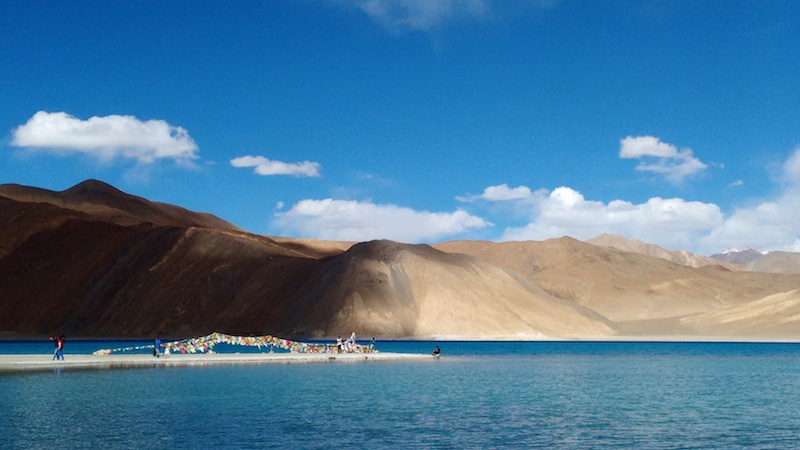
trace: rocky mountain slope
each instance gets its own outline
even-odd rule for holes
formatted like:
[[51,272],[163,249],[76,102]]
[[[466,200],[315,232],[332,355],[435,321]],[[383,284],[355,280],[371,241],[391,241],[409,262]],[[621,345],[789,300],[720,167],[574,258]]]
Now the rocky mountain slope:
[[770,252],[760,257],[749,262],[740,264],[745,270],[763,272],[794,274],[800,274],[800,253],[774,251],[776,252]]
[[652,338],[793,339],[800,321],[793,312],[800,283],[800,275],[732,271],[720,265],[695,268],[660,258],[564,238],[540,242],[505,242],[457,241],[428,246],[382,241],[351,243],[267,237],[247,233],[216,217],[133,197],[101,182],[87,181],[60,193],[13,185],[0,187],[0,336],[15,337],[65,333],[74,337],[144,337],[156,335],[183,337],[217,331],[239,334],[271,334],[289,337],[334,337],[355,331],[360,335],[388,338],[529,339],[643,339]]
[[719,254],[714,254],[710,256],[712,258],[734,264],[748,264],[763,257],[764,253],[752,248],[742,250],[732,249]]
[[732,271],[746,271],[791,274],[800,274],[800,253],[788,252],[762,252],[751,248],[743,250],[732,249],[720,254],[715,254],[707,257],[684,251],[669,251],[658,246],[612,234],[603,234],[585,241],[590,244],[618,249],[627,252],[656,257],[679,264],[697,268],[716,265]]
[[[0,213],[6,220],[0,232],[3,251],[0,268],[4,281],[0,288],[0,330],[8,336],[49,334],[57,331],[82,336],[142,336],[155,333],[189,335],[221,330],[233,333],[326,337],[345,335],[354,330],[383,337],[481,336],[487,338],[515,338],[605,336],[614,332],[600,316],[546,294],[515,275],[471,257],[446,254],[426,246],[381,241],[353,244],[268,238],[243,232],[218,219],[133,198],[92,180],[60,193],[14,187],[14,199],[0,196]],[[74,192],[80,192],[85,201],[75,200]],[[67,199],[63,208],[55,199]]]
[[65,210],[82,212],[98,220],[123,225],[133,225],[143,223],[165,226],[192,226],[208,228],[241,231],[239,228],[210,214],[192,212],[177,206],[149,201],[143,198],[126,194],[110,185],[97,180],[88,180],[64,191],[58,192],[12,184],[0,185],[0,197],[27,203],[43,203],[52,205]]
[[540,242],[531,241],[498,243],[470,241],[454,241],[436,246],[443,251],[468,254],[500,267],[522,274],[527,279],[555,297],[571,300],[592,310],[617,323],[624,323],[684,316],[722,309],[746,303],[777,292],[786,292],[800,287],[800,277],[761,273],[734,272],[719,266],[694,268],[656,258],[606,247],[599,247],[569,238],[561,238]]
[[588,240],[586,242],[593,245],[615,248],[622,251],[640,254],[655,257],[679,264],[696,268],[715,265],[718,265],[734,271],[742,269],[738,266],[728,261],[717,259],[713,257],[708,257],[681,250],[677,251],[669,251],[659,246],[632,239],[628,239],[618,235],[610,234],[603,234]]

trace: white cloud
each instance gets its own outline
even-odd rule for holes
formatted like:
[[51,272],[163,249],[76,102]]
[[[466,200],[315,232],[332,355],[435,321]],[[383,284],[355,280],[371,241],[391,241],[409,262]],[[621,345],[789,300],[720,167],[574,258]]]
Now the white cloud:
[[[723,214],[719,205],[676,198],[667,199],[654,197],[639,205],[620,199],[606,203],[586,199],[580,192],[568,187],[560,187],[551,191],[544,189],[534,191],[524,185],[512,189],[506,184],[487,187],[480,196],[457,197],[458,200],[472,202],[478,200],[504,202],[515,209],[516,215],[527,217],[527,225],[506,228],[499,240],[542,240],[564,236],[586,239],[605,233],[612,233],[658,245],[671,250],[686,250],[707,255],[719,252],[731,247],[742,248],[751,247],[766,251],[777,250],[800,252],[800,145],[792,153],[781,166],[782,173],[774,178],[782,181],[782,192],[774,197],[755,202],[749,198],[749,206],[740,207],[730,214]],[[649,156],[673,157],[681,154],[676,148],[653,137],[633,138],[624,139],[620,154],[626,157]],[[728,185],[733,187],[745,185],[741,179]]]
[[736,210],[722,224],[700,240],[700,248],[707,252],[716,252],[722,249],[734,247],[741,248],[751,247],[763,250],[776,250],[800,252],[800,146],[787,159],[783,165],[784,191],[775,199],[765,200],[749,207],[743,207]]
[[785,195],[775,201],[764,202],[752,208],[744,208],[737,210],[718,227],[700,240],[700,248],[707,253],[717,252],[722,249],[734,247],[749,247],[766,250],[800,251],[800,207],[800,197],[795,193],[790,195]]
[[490,0],[329,0],[330,3],[346,8],[354,8],[366,14],[372,19],[391,31],[397,32],[406,31],[417,31],[430,32],[442,27],[449,22],[458,21],[481,21],[501,19],[525,14],[529,9],[548,9],[559,3],[559,0],[527,0],[523,2],[501,2]]
[[230,161],[231,165],[238,168],[249,167],[254,167],[254,173],[261,175],[287,175],[313,177],[319,177],[320,164],[315,162],[305,161],[298,163],[288,163],[270,160],[262,156],[244,156],[235,158]]
[[18,127],[13,131],[11,146],[63,154],[80,153],[90,155],[105,160],[111,160],[120,157],[134,159],[143,164],[149,164],[161,159],[170,159],[180,162],[187,163],[197,158],[198,147],[185,128],[173,126],[162,120],[152,120],[142,121],[133,116],[112,115],[101,117],[92,117],[87,120],[82,120],[63,112],[51,113],[39,110],[25,124]]
[[500,185],[486,187],[481,195],[461,196],[456,197],[457,200],[463,202],[472,202],[478,200],[483,200],[496,202],[503,201],[528,201],[533,200],[536,193],[532,192],[528,186],[519,186],[511,189],[506,183]]
[[721,224],[724,216],[716,205],[679,199],[650,198],[646,203],[636,204],[621,200],[615,200],[608,203],[586,200],[581,193],[567,187],[559,187],[536,202],[533,221],[522,227],[506,229],[501,240],[542,240],[564,236],[569,236],[579,239],[587,239],[603,233],[613,233],[663,246],[670,249],[683,249],[692,248],[697,239]]
[[456,18],[480,18],[486,14],[488,6],[486,0],[359,0],[353,1],[339,0],[334,2],[343,6],[354,7],[364,12],[374,20],[391,30],[398,31],[408,30],[429,31],[439,26],[446,21]]
[[432,242],[472,230],[482,229],[493,225],[482,218],[470,214],[462,210],[450,212],[436,212],[416,211],[412,209],[388,204],[383,205],[366,202],[329,199],[319,200],[303,200],[294,205],[289,211],[276,214],[275,225],[295,235],[327,240],[362,241],[377,239],[388,239],[408,243]]
[[636,169],[640,171],[647,171],[661,174],[671,181],[680,182],[686,177],[706,169],[709,166],[693,156],[693,152],[690,148],[679,149],[673,145],[663,142],[658,138],[653,136],[628,136],[620,141],[620,148],[619,157],[625,159],[636,159],[641,160]]
[[790,154],[783,166],[784,173],[786,181],[791,185],[796,185],[800,186],[800,146],[797,146],[791,156]]

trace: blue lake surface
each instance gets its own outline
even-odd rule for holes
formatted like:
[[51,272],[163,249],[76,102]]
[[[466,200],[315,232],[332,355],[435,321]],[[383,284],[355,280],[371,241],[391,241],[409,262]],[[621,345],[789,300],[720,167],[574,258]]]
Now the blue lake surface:
[[[438,344],[444,356],[439,360],[154,368],[99,370],[56,370],[45,372],[0,374],[0,448],[320,448],[800,448],[800,344],[697,343],[461,342],[378,342],[381,351],[428,353]],[[0,343],[0,353],[49,353],[52,347],[49,342]],[[67,341],[66,354],[148,343]]]

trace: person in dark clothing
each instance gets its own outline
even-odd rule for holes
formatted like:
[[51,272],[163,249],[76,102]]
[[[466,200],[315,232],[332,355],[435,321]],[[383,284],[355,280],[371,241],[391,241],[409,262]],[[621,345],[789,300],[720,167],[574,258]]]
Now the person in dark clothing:
[[57,339],[56,344],[56,359],[59,360],[64,360],[63,350],[64,348],[65,341],[65,337],[62,335]]
[[433,354],[434,357],[439,357],[440,355],[440,350],[439,346],[436,346],[432,354]]
[[58,355],[58,338],[57,340],[54,336],[50,336],[49,340],[54,343],[54,350],[53,359],[51,360],[56,360]]
[[159,336],[156,336],[154,343],[154,356],[159,357],[160,357],[161,353],[161,341]]

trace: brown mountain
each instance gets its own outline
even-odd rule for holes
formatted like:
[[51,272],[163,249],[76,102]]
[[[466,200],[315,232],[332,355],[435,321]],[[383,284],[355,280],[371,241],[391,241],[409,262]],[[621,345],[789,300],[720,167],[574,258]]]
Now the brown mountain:
[[447,254],[425,246],[380,241],[356,244],[268,238],[239,231],[222,220],[128,196],[101,183],[89,182],[60,193],[13,186],[0,188],[15,198],[0,197],[0,213],[9,219],[0,231],[4,252],[0,258],[0,273],[5,281],[0,287],[0,330],[7,335],[43,335],[55,331],[84,336],[141,336],[154,334],[191,335],[214,331],[301,336],[334,336],[354,331],[386,337],[475,336],[489,338],[606,336],[614,332],[603,318],[576,305],[556,299],[517,276],[468,256]]
[[[439,250],[467,254],[521,275],[550,294],[588,308],[611,320],[620,336],[645,337],[681,337],[687,339],[712,336],[736,338],[736,334],[726,334],[728,329],[717,325],[726,320],[724,315],[702,315],[733,309],[748,310],[750,303],[777,301],[776,295],[790,293],[800,288],[800,276],[794,275],[730,271],[720,266],[694,268],[657,258],[589,244],[568,237],[540,242],[505,242],[455,241],[436,245]],[[766,326],[786,319],[785,317],[765,316],[757,318],[763,322],[753,329],[763,331],[762,338],[775,338],[777,332],[789,332],[791,325],[780,327]],[[800,317],[790,317],[788,321],[800,330]],[[695,316],[695,321],[682,321]],[[783,338],[795,336],[784,333]]]
[[742,270],[739,266],[721,260],[692,253],[682,250],[674,251],[670,251],[656,245],[647,243],[633,239],[628,239],[618,235],[605,233],[586,241],[587,243],[599,246],[610,247],[620,250],[655,257],[683,265],[696,268],[717,265],[721,266],[733,271]]
[[273,238],[246,233],[215,217],[131,196],[102,183],[91,180],[60,193],[13,185],[0,186],[0,323],[0,333],[6,336],[37,336],[63,332],[74,337],[142,337],[157,334],[182,337],[220,331],[237,334],[271,334],[289,337],[333,337],[352,333],[389,338],[548,339],[697,338],[701,336],[762,339],[791,337],[799,321],[792,312],[800,283],[799,275],[733,272],[717,265],[697,269],[661,259],[564,238],[541,242],[505,242],[455,241],[434,246],[401,244],[389,241],[352,243]]
[[[276,245],[266,238],[230,231],[188,227],[164,227],[147,224],[123,226],[62,210],[43,227],[15,243],[9,252],[0,259],[0,272],[4,280],[0,287],[0,331],[36,335],[60,330],[74,335],[93,336],[136,336],[160,330],[167,332],[198,332],[213,331],[214,325],[237,325],[223,320],[227,304],[241,295],[236,288],[269,267],[274,261],[287,260],[298,265],[309,258]],[[54,212],[49,204],[27,204],[0,198],[0,213],[39,216]],[[27,234],[28,227],[21,226],[17,235]],[[13,230],[4,230],[4,235],[13,234]],[[34,211],[20,214],[16,211]]]
[[754,301],[722,310],[712,311],[678,319],[681,325],[703,331],[706,335],[737,336],[744,339],[767,336],[785,337],[796,338],[798,331],[798,323],[797,318],[800,314],[800,289],[773,294]]
[[732,271],[747,271],[792,274],[800,274],[800,253],[775,251],[764,254],[756,250],[750,249],[719,254],[707,257],[684,251],[669,251],[658,246],[612,234],[603,234],[586,241],[587,243],[600,246],[616,248],[623,251],[656,257],[679,264],[697,268],[709,266],[720,266]]
[[149,201],[143,198],[127,194],[107,184],[97,180],[87,180],[65,191],[57,192],[12,184],[0,185],[0,196],[26,203],[46,203],[67,210],[83,212],[96,219],[122,225],[134,225],[144,223],[150,223],[163,226],[196,227],[241,231],[239,228],[210,214],[193,212],[177,206]]
[[[470,256],[444,253],[426,245],[409,245],[386,241],[375,241],[353,245],[347,252],[323,261],[317,265],[300,297],[302,301],[317,306],[297,310],[298,315],[315,318],[306,324],[328,323],[329,329],[306,330],[321,335],[356,324],[372,333],[400,337],[478,337],[486,339],[517,339],[521,338],[606,336],[614,332],[605,319],[590,311],[554,297],[535,287],[519,276]],[[315,300],[320,298],[330,299],[322,310]],[[327,322],[325,318],[333,318],[333,323]]]
[[713,254],[709,257],[738,265],[747,264],[763,257],[764,253],[752,248],[748,248],[743,250],[731,249],[723,253],[717,254]]
[[776,252],[770,252],[757,259],[741,265],[747,270],[753,271],[777,273],[796,274],[800,274],[800,253],[775,251]]

